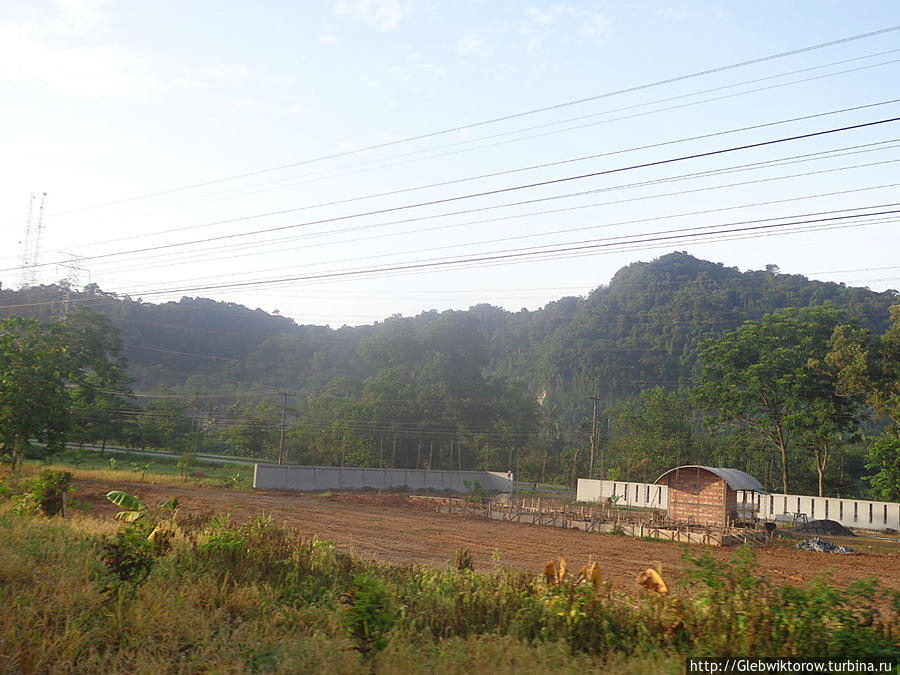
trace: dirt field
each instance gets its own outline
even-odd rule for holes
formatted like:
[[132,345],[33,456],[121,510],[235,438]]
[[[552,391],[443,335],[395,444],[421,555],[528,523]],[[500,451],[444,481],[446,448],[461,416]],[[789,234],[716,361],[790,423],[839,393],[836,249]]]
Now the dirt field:
[[[495,551],[504,566],[540,572],[548,561],[564,556],[570,569],[595,560],[601,564],[605,577],[623,590],[633,590],[637,573],[660,562],[664,576],[678,592],[684,566],[681,558],[685,545],[637,540],[632,538],[494,521],[461,515],[436,514],[420,506],[411,505],[405,495],[350,494],[319,497],[287,492],[245,492],[208,488],[184,488],[143,484],[108,484],[78,480],[73,498],[89,504],[92,514],[111,517],[118,509],[103,496],[111,489],[123,489],[152,504],[174,496],[180,500],[183,511],[229,513],[239,525],[249,516],[261,513],[271,514],[275,521],[295,529],[300,536],[332,540],[340,550],[394,564],[416,564],[442,568],[452,563],[457,548],[467,547],[473,552],[476,571],[493,569]],[[882,585],[900,590],[900,546],[861,538],[841,540],[862,553],[853,556],[807,552],[784,546],[756,548],[757,565],[775,580],[801,584],[824,572],[839,586],[864,577],[876,577]],[[693,546],[689,550],[708,550],[716,559],[729,559],[735,550]]]

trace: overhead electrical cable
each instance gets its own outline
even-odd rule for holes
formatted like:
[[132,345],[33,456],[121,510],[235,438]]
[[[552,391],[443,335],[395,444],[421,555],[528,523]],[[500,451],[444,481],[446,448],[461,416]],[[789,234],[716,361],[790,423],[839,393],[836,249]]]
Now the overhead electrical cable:
[[[411,164],[429,160],[438,159],[519,142],[586,129],[616,122],[631,120],[641,117],[734,98],[845,74],[849,74],[872,68],[900,63],[900,59],[893,59],[888,61],[861,67],[759,88],[682,104],[663,107],[648,111],[611,118],[559,129],[451,151],[425,155],[433,150],[423,150],[360,162],[331,169],[325,169],[303,175],[304,180],[290,179],[282,179],[278,182],[287,183],[275,188],[268,188],[256,189],[248,188],[235,196],[242,196],[313,183]],[[209,196],[226,195],[239,188],[233,189],[207,195],[190,203],[203,203]],[[438,147],[452,147],[473,142],[465,141]],[[403,161],[385,163],[392,159],[401,159],[405,157],[414,157]],[[629,106],[621,110],[644,106],[644,103],[639,106]],[[365,167],[351,171],[347,170],[360,166]],[[587,117],[594,117],[604,113],[598,113]],[[675,98],[682,98],[690,95],[683,95]]]
[[[652,149],[788,124],[869,109],[894,104],[900,102],[900,97],[860,105],[836,109],[763,123],[631,147],[556,161],[421,185],[325,202],[321,202],[288,209],[267,212],[156,231],[139,237],[157,236],[210,227],[284,215],[297,212],[404,194],[419,191],[536,170],[645,150]],[[134,240],[134,236],[92,242],[84,246],[92,246]],[[57,262],[42,265],[61,264]]]
[[634,92],[740,68],[882,35],[900,30],[900,24],[877,30],[742,61],[612,91],[510,114],[389,141],[360,148],[225,177],[117,200],[58,213],[52,215],[64,215],[163,195],[269,173],[299,166],[427,139],[573,106]]
[[[336,234],[375,229],[400,224],[417,223],[438,218],[475,213],[608,192],[616,190],[662,184],[751,168],[773,166],[775,162],[794,163],[795,159],[819,155],[823,153],[811,153],[803,155],[797,155],[781,160],[767,160],[763,162],[735,166],[695,173],[606,187],[527,200],[390,221],[375,223],[336,230],[274,238],[252,243],[237,243],[214,247],[204,246],[202,251],[186,251],[177,255],[177,260],[171,252],[140,256],[142,269],[156,269],[184,264],[190,262],[220,260],[266,254],[271,251],[247,251],[254,248],[278,246],[278,251],[286,250],[283,245],[287,242],[332,236]],[[754,180],[637,197],[542,211],[534,211],[429,228],[359,237],[349,240],[328,241],[317,244],[304,244],[304,248],[362,241],[368,239],[417,234],[428,231],[466,226],[595,207],[627,202],[640,201],[678,195],[783,179],[896,163],[900,158],[876,162],[872,162]],[[238,248],[242,252],[234,256],[213,256],[209,254]],[[851,192],[892,187],[895,183],[846,191]],[[130,254],[125,252],[125,260],[110,260],[105,262],[116,264],[125,264]],[[555,232],[519,235],[521,237],[533,237],[546,236]],[[155,258],[161,258],[164,262],[157,264],[147,264]],[[820,195],[842,194],[844,190]],[[130,268],[113,268],[110,273]]]
[[[900,215],[889,218],[874,220],[851,221],[839,224],[821,223],[803,225],[787,224],[782,227],[794,229],[784,229],[777,232],[754,233],[716,232],[697,232],[689,236],[691,244],[704,244],[777,236],[825,231],[837,229],[850,229],[859,227],[898,222]],[[553,248],[534,251],[526,254],[519,260],[506,260],[498,254],[493,257],[459,261],[448,257],[433,260],[439,264],[445,261],[452,263],[459,262],[452,269],[457,270],[480,269],[488,267],[551,260],[567,260],[600,254],[590,246],[585,246],[563,251]],[[644,240],[626,240],[614,242],[604,247],[603,254],[662,249],[669,246],[667,238]],[[363,273],[356,277],[361,279],[405,276],[410,273],[407,267],[384,272],[377,270],[370,273]],[[275,288],[291,286],[295,282],[289,280],[275,284]],[[354,270],[345,270],[348,274]],[[153,294],[148,291],[143,294]],[[516,251],[524,249],[512,249]]]
[[128,254],[149,252],[231,239],[319,224],[338,222],[369,216],[381,215],[431,206],[543,187],[619,173],[687,161],[780,144],[884,125],[900,121],[900,117],[891,117],[872,121],[740,145],[591,172],[455,196],[349,214],[288,225],[266,228],[250,232],[222,235],[195,240],[140,248],[128,251],[79,257],[79,261],[83,262]]
[[[682,99],[701,94],[792,74],[817,69],[838,63],[844,63],[872,57],[868,55],[845,60],[751,80],[634,105],[614,109],[557,122],[552,122],[516,131],[508,132],[447,144],[434,148],[414,151],[317,171],[303,175],[299,181],[294,177],[268,181],[259,185],[246,188],[231,188],[194,198],[188,203],[192,204],[203,203],[217,197],[226,196],[243,196],[327,180],[424,161],[497,146],[509,143],[535,139],[555,134],[584,129],[598,125],[633,119],[647,115],[665,112],[746,95],[834,76],[853,73],[867,69],[898,63],[900,58],[879,63],[770,86],[702,100],[681,105],[670,106],[635,114],[569,127],[564,129],[475,146],[463,149],[422,156],[426,152],[465,145],[470,145],[475,142],[506,136],[528,130],[547,127],[632,109],[644,107],[660,102]],[[148,237],[160,234],[212,226],[220,223],[206,223],[156,232],[140,234],[136,237]],[[171,209],[173,205],[164,205],[149,211],[144,209],[126,214],[131,215]],[[402,159],[407,157],[418,157],[414,159],[386,164],[393,159]],[[469,180],[464,178],[436,184],[434,186]],[[900,51],[900,48],[877,53],[881,55]],[[107,243],[130,239],[127,237],[103,241]],[[363,166],[368,167],[354,171],[345,171]],[[266,187],[274,183],[282,183],[277,187]],[[184,206],[185,202],[174,206]],[[361,197],[349,201],[367,198]],[[296,209],[302,210],[313,206]]]
[[[598,249],[614,245],[608,242],[574,246],[564,246],[536,253],[532,251],[517,251],[498,254],[476,255],[448,260],[426,261],[403,263],[388,266],[353,270],[347,270],[243,282],[231,282],[201,286],[181,287],[162,290],[134,291],[143,295],[154,295],[198,291],[231,289],[279,283],[354,276],[376,272],[416,270],[452,266],[473,262],[505,260],[528,257],[549,253],[562,253],[578,250]],[[645,243],[649,241],[678,241],[696,237],[699,233],[685,232],[686,228],[666,235],[642,235],[625,243]],[[771,224],[760,224],[729,230],[723,230],[719,233],[737,233],[746,231],[765,230],[822,221],[819,219],[794,222]],[[900,210],[889,210],[864,215],[873,216],[900,213]],[[826,220],[837,220],[860,217],[860,213],[846,216],[837,216]],[[709,235],[708,231],[700,234]]]

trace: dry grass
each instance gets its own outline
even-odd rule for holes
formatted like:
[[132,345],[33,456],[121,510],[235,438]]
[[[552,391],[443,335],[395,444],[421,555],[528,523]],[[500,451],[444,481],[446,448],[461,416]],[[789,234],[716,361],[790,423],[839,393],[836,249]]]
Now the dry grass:
[[[224,481],[215,478],[173,474],[161,474],[128,470],[88,469],[83,469],[65,465],[48,464],[40,467],[26,465],[25,470],[27,474],[36,474],[40,468],[50,468],[50,469],[70,472],[75,480],[91,480],[101,482],[116,482],[124,484],[146,483],[164,485],[222,487]],[[245,487],[237,489],[250,489]]]

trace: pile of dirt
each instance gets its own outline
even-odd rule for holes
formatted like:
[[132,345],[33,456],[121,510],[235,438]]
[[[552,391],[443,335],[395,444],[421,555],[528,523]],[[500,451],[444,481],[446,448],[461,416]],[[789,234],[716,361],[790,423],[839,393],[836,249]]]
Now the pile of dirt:
[[831,536],[855,536],[853,532],[836,521],[825,519],[820,520],[813,520],[799,525],[793,528],[792,532],[798,534],[805,534]]
[[854,550],[848,547],[836,545],[815,536],[814,538],[802,541],[797,544],[797,548],[817,552],[845,554],[854,553]]

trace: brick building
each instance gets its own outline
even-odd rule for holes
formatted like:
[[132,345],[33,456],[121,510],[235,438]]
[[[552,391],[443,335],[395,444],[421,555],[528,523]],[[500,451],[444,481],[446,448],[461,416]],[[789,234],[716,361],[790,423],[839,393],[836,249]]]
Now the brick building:
[[668,516],[671,521],[701,525],[726,526],[737,520],[752,520],[755,514],[752,499],[750,504],[737,503],[737,491],[766,493],[761,484],[751,475],[735,469],[691,465],[674,468],[661,475],[655,482],[668,486]]

